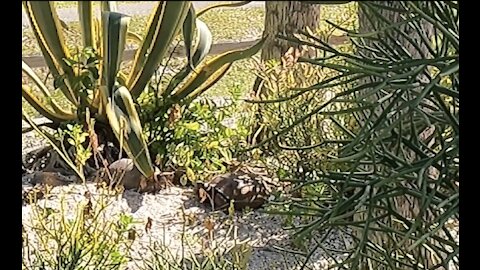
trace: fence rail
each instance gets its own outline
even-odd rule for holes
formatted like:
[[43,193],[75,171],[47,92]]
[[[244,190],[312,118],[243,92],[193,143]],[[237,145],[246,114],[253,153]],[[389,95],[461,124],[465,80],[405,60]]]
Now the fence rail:
[[[251,46],[255,44],[259,40],[249,40],[251,41],[233,42],[227,42],[223,43],[213,44],[211,49],[209,55],[215,55],[220,54],[227,51],[243,49]],[[44,59],[44,57],[40,55],[23,57],[22,56],[22,60],[32,68],[37,68],[46,66]],[[338,45],[343,43],[347,41],[347,36],[332,36],[329,41],[329,44],[334,45]],[[124,51],[123,60],[126,61],[132,61],[135,55],[136,49],[132,49]],[[183,46],[178,46],[176,50],[173,53],[173,57],[185,57],[185,51]]]

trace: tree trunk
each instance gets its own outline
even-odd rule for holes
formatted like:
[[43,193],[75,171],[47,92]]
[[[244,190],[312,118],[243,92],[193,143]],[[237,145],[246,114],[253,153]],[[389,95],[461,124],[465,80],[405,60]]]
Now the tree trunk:
[[261,54],[262,60],[279,59],[285,54],[290,47],[298,48],[298,45],[275,37],[279,34],[289,36],[299,32],[299,30],[305,30],[307,27],[314,30],[319,26],[320,6],[301,2],[302,1],[266,1],[265,4],[266,11],[265,18],[265,25],[264,36],[268,37]]
[[[307,27],[313,30],[317,29],[319,25],[320,11],[320,5],[304,3],[300,1],[265,1],[265,7],[266,11],[265,16],[264,32],[263,36],[267,36],[267,39],[261,53],[261,60],[265,61],[273,59],[280,60],[291,47],[300,50],[299,45],[276,37],[277,35],[292,36],[302,30],[306,31]],[[257,121],[253,126],[251,134],[246,140],[253,145],[263,140],[266,132],[261,126],[262,118],[260,111],[257,111],[256,117]],[[264,91],[261,85],[261,78],[257,77],[253,86],[252,96],[257,97],[264,97]],[[310,56],[310,51],[306,53]]]
[[[403,25],[401,30],[420,45],[419,48],[415,48],[407,39],[396,32],[390,31],[389,33],[394,36],[395,40],[402,45],[411,56],[412,59],[425,59],[431,58],[428,50],[422,42],[418,31],[412,27]],[[369,230],[367,238],[370,242],[381,247],[394,256],[398,250],[406,251],[408,247],[415,242],[412,240],[405,241],[402,245],[387,233]],[[414,220],[419,215],[422,204],[418,199],[408,195],[403,195],[393,198],[393,207],[400,215],[409,220]],[[367,33],[384,28],[387,24],[383,21],[379,21],[375,15],[369,13],[367,8],[363,9],[359,1],[359,33]],[[422,258],[421,265],[418,269],[428,269],[442,262],[448,254],[440,258],[423,247],[418,247],[410,252],[414,259]],[[396,23],[402,21],[401,14],[393,10],[377,9],[382,16],[391,23]],[[405,231],[404,227],[392,217],[388,217],[384,219],[383,223],[399,231]],[[368,211],[366,205],[354,215],[354,221],[363,222],[367,219]],[[368,269],[373,266],[373,269],[383,266],[377,263],[373,260],[364,260],[358,269]],[[420,159],[414,152],[408,149],[402,149],[409,162],[412,163]],[[419,140],[424,141],[433,133],[434,128],[425,128],[418,136]],[[387,1],[376,1],[376,3],[394,8],[403,8],[399,2]],[[433,26],[425,21],[421,26],[429,38],[433,35]],[[384,102],[373,112],[378,117],[390,102]],[[436,179],[437,171],[432,167],[426,173],[430,179]],[[427,210],[423,217],[425,221],[432,220],[432,213]],[[406,180],[398,184],[408,189],[414,188]],[[375,58],[366,51],[359,48],[359,53],[369,57]],[[358,229],[356,232],[357,237],[363,237],[363,229]],[[380,38],[388,43],[391,42],[386,36],[380,36]],[[374,257],[378,256],[371,253],[367,249],[366,254]],[[367,78],[362,82],[366,83],[371,82],[371,79]],[[371,99],[378,99],[380,96],[371,95]],[[398,269],[402,269],[406,266],[397,265]],[[417,80],[425,80],[423,76]],[[419,91],[422,89],[413,89],[413,91]],[[366,42],[367,46],[372,45]]]

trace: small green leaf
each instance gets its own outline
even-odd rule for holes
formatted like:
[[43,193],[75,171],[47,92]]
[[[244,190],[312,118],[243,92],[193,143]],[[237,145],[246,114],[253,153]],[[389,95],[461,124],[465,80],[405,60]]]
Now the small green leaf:
[[234,133],[233,129],[229,128],[226,128],[225,131],[225,135],[228,137],[230,137],[234,135]]
[[79,143],[84,143],[85,142],[88,135],[89,134],[83,133],[84,134],[80,135],[79,140],[78,139]]
[[186,175],[182,175],[180,178],[180,181],[181,185],[185,186],[188,182],[187,176]]
[[206,147],[208,149],[218,148],[219,144],[219,142],[217,141],[212,141],[214,142],[210,142]]
[[230,160],[232,159],[232,156],[230,151],[224,148],[220,148],[219,151],[225,159]]
[[68,138],[67,141],[69,144],[73,146],[74,144],[75,146],[75,142],[72,138]]
[[197,122],[189,122],[184,124],[184,127],[190,130],[197,131],[200,129],[200,124]]
[[186,170],[186,175],[188,179],[188,180],[193,181],[195,181],[195,177],[196,179],[194,171],[189,167],[187,167]]

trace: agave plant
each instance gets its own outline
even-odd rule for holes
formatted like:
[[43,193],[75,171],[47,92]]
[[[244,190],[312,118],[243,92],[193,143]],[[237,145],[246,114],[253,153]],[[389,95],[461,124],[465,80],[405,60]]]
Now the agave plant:
[[[61,107],[52,96],[49,89],[26,63],[22,62],[22,70],[40,90],[37,94],[27,85],[22,85],[22,94],[26,101],[42,115],[51,121],[50,126],[57,127],[66,122],[82,122],[87,111],[94,117],[97,122],[106,128],[107,133],[113,133],[116,139],[143,175],[147,177],[152,177],[154,170],[136,106],[136,100],[145,89],[174,40],[182,33],[188,59],[188,63],[158,95],[165,101],[160,105],[166,108],[181,101],[190,101],[207,90],[225,74],[234,61],[248,57],[256,53],[263,44],[262,40],[250,48],[225,53],[205,62],[212,43],[212,36],[207,26],[198,18],[190,1],[159,1],[152,11],[144,39],[128,31],[130,17],[117,12],[115,1],[101,2],[101,18],[95,17],[93,1],[78,1],[78,8],[82,37],[83,48],[78,56],[65,46],[62,24],[58,17],[53,1],[25,1],[24,6],[33,31],[50,72],[55,79],[54,88],[60,90],[69,104]],[[125,44],[129,40],[139,44],[132,66],[127,75],[120,71]],[[239,3],[215,5],[218,6],[238,6],[249,2],[244,1]],[[208,6],[201,14],[212,8]]]
[[[296,126],[318,115],[330,118],[333,127],[342,133],[345,139],[340,142],[328,142],[339,150],[319,159],[321,165],[310,164],[316,168],[317,179],[298,179],[298,188],[322,183],[331,188],[331,199],[313,201],[308,198],[294,201],[286,215],[304,215],[310,217],[310,222],[299,227],[298,236],[316,240],[316,246],[306,252],[307,258],[319,248],[327,254],[344,254],[343,261],[338,258],[332,268],[355,269],[458,269],[459,242],[454,228],[459,216],[459,37],[458,1],[429,2],[425,1],[407,2],[368,1],[359,3],[360,29],[341,29],[348,33],[356,50],[347,51],[329,45],[311,33],[303,32],[301,36],[284,38],[324,51],[325,56],[316,59],[300,58],[298,61],[338,72],[336,76],[302,89],[287,97],[261,102],[280,102],[313,92],[319,94],[335,87],[343,87],[343,91],[325,100],[263,142],[279,141]],[[351,244],[341,248],[330,249],[321,241],[340,230],[350,237]],[[284,148],[299,152],[323,146],[323,144],[302,145],[292,140]],[[346,116],[355,118],[354,129],[343,121]],[[331,163],[344,165],[343,169],[331,169],[324,166]],[[312,235],[315,231],[327,232],[321,240]]]

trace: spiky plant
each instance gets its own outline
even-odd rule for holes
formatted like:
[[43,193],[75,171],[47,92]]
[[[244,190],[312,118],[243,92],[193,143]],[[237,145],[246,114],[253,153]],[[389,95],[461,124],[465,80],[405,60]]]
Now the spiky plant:
[[[454,1],[380,2],[359,2],[360,30],[346,29],[356,50],[346,51],[327,44],[310,33],[304,32],[301,36],[284,38],[318,49],[327,55],[314,59],[300,58],[299,61],[339,72],[334,77],[298,91],[295,96],[311,92],[322,92],[334,87],[343,87],[343,91],[325,100],[288,126],[279,130],[266,141],[273,141],[285,135],[295,126],[316,115],[325,115],[347,140],[337,145],[338,151],[321,159],[316,171],[317,177],[313,180],[297,180],[302,187],[324,183],[331,189],[331,199],[313,201],[308,198],[294,200],[287,215],[309,215],[311,221],[299,227],[296,235],[314,239],[317,244],[304,255],[308,256],[320,249],[331,255],[341,253],[344,257],[331,266],[343,269],[458,269],[459,244],[452,223],[458,222],[459,192],[459,23],[458,2]],[[328,249],[311,233],[318,231],[332,233],[342,229],[353,240],[353,244],[339,250]],[[288,151],[305,149],[317,145],[299,145],[292,141]],[[356,121],[353,129],[340,120],[352,115]],[[325,168],[325,163],[347,166],[340,169]]]
[[[248,57],[256,53],[263,44],[263,40],[248,49],[229,52],[218,56],[209,61],[203,61],[211,48],[212,36],[207,26],[197,18],[191,1],[159,1],[153,10],[144,39],[128,31],[129,17],[116,11],[115,1],[107,1],[100,4],[101,18],[95,17],[93,1],[78,1],[78,11],[81,27],[83,48],[78,50],[80,54],[75,54],[65,45],[63,27],[59,19],[53,2],[25,1],[24,6],[33,31],[50,72],[54,76],[55,82],[53,88],[62,92],[68,104],[62,107],[52,96],[50,90],[27,64],[22,62],[23,71],[40,91],[35,92],[29,85],[22,85],[22,94],[26,101],[43,116],[50,120],[49,126],[56,128],[67,122],[85,122],[85,115],[90,114],[108,135],[124,150],[144,176],[150,178],[155,174],[136,105],[136,100],[145,89],[161,61],[167,54],[170,46],[177,36],[182,32],[188,60],[188,64],[166,87],[162,87],[157,96],[162,101],[157,103],[160,111],[167,111],[173,104],[190,101],[208,89],[225,74],[234,61]],[[139,44],[132,66],[127,75],[120,71],[124,49],[128,39]],[[249,2],[244,1],[239,3],[216,5],[219,6],[238,6]],[[198,13],[203,15],[210,7]],[[24,113],[24,118],[29,117]]]

